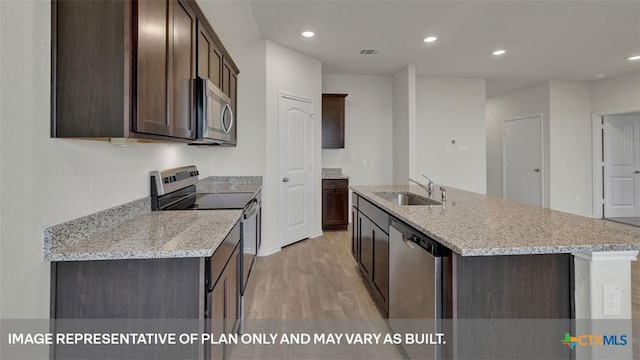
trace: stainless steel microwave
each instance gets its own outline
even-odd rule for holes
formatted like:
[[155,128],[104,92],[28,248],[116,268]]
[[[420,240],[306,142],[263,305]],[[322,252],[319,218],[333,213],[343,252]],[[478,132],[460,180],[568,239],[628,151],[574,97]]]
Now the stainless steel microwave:
[[197,143],[216,144],[235,144],[234,114],[231,105],[231,99],[225,94],[209,80],[198,77],[197,81]]

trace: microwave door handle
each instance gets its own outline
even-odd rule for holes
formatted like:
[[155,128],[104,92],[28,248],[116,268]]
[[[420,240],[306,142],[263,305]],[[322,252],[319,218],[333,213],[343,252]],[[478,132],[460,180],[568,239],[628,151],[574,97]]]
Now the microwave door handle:
[[[227,134],[231,131],[234,122],[232,109],[231,108],[229,104],[225,104],[220,118],[222,130]],[[224,119],[225,121],[225,113],[228,111],[230,115],[230,123],[228,127],[226,125]]]
[[207,81],[203,79],[203,86],[204,90],[202,95],[203,97],[202,101],[203,105],[202,112],[201,117],[202,115],[201,127],[202,127],[201,131],[201,135],[203,138],[207,134],[208,124],[208,94],[209,90]]

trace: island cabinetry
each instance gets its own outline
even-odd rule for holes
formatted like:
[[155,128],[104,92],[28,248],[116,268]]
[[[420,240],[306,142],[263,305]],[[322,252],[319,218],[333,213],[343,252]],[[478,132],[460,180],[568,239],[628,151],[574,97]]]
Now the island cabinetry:
[[349,208],[348,201],[348,179],[322,179],[322,220],[323,230],[345,230],[348,226],[348,212]]
[[388,293],[389,271],[389,215],[370,202],[358,196],[353,203],[354,214],[357,218],[354,223],[357,229],[353,230],[352,237],[352,250],[355,254],[356,261],[361,272],[365,278],[378,304],[388,313]]
[[480,319],[484,318],[505,319],[570,319],[574,317],[573,298],[573,260],[571,254],[549,254],[465,257],[452,253],[447,261],[443,263],[443,284],[450,284],[450,293],[445,295],[445,299],[452,299],[450,315],[445,312],[444,317],[452,316],[461,319]]
[[351,253],[357,263],[359,260],[359,223],[357,205],[353,204],[351,211],[352,215],[352,225],[351,248]]

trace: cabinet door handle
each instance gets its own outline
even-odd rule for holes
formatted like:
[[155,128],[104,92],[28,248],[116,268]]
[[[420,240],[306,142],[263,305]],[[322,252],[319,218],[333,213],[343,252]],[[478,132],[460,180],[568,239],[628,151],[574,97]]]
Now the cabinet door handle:
[[540,169],[538,168],[536,168],[532,171],[536,172],[540,172]]
[[282,179],[282,182],[289,182],[289,178],[285,177]]
[[634,172],[635,174],[639,174],[640,172],[640,170],[635,170]]

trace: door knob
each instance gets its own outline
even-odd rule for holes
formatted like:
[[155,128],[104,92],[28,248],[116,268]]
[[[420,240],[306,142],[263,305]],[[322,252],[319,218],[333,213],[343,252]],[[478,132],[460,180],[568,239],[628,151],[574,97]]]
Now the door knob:
[[289,178],[285,177],[281,180],[286,183],[287,182],[289,182]]
[[532,171],[536,172],[540,172],[540,169],[538,168],[536,168]]

